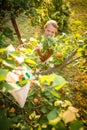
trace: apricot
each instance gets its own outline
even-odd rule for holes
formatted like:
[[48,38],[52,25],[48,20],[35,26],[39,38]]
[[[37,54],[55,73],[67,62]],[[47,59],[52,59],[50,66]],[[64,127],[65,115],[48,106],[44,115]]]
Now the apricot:
[[62,58],[63,56],[63,54],[62,53],[58,53],[57,56],[58,58]]
[[34,98],[33,102],[34,100],[34,104],[35,102],[36,104],[40,101],[36,98]]

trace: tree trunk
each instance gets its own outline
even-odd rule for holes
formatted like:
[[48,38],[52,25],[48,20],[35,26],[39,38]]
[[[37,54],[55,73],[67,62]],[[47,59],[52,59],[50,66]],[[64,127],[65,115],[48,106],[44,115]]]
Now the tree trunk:
[[21,39],[21,35],[19,31],[18,26],[16,22],[16,19],[13,17],[11,17],[11,21],[16,33],[20,44],[24,44],[23,43]]

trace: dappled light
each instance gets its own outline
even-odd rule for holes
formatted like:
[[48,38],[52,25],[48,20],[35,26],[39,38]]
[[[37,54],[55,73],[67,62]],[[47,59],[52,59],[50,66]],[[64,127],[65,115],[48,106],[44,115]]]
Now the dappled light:
[[[0,130],[87,130],[87,34],[86,29],[87,25],[86,21],[87,15],[86,11],[83,11],[87,4],[86,0],[42,0],[44,1],[36,0],[27,0],[13,1],[9,0],[5,2],[1,0],[0,5]],[[44,25],[49,19],[56,20],[57,24],[52,24],[51,29],[46,26],[42,29]],[[43,31],[46,31],[43,35]],[[85,16],[83,18],[82,14]]]

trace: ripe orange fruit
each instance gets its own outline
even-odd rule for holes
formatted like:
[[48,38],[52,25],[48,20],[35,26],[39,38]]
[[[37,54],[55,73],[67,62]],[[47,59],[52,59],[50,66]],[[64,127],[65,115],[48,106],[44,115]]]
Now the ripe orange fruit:
[[63,54],[62,53],[58,53],[57,56],[58,58],[62,58],[63,56]]
[[40,101],[36,98],[34,98],[33,102],[34,100],[34,104],[35,102],[36,104]]
[[21,51],[20,48],[16,48],[18,49],[16,50],[20,52]]
[[85,59],[83,62],[82,60],[82,65],[85,65],[87,63]]

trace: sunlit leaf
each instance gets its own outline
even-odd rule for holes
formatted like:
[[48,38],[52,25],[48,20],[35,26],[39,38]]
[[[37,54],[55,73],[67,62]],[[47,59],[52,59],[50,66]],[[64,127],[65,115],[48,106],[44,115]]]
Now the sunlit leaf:
[[36,114],[36,112],[34,111],[29,115],[29,119],[31,119],[31,120],[35,118]]
[[0,53],[3,53],[6,49],[5,48],[1,48],[0,51]]
[[58,98],[60,98],[59,94],[55,91],[50,91],[52,95]]
[[26,53],[31,53],[32,51],[33,50],[29,48],[29,49],[24,48],[20,48],[20,51]]
[[35,61],[28,58],[29,59],[25,59],[25,62],[31,65],[32,63],[32,65],[36,65],[36,62]]
[[20,52],[16,51],[12,52],[9,54],[9,55],[13,57],[16,56],[20,56],[22,54]]
[[56,90],[58,90],[62,88],[67,82],[63,77],[55,74],[53,74],[54,78],[54,80],[52,86],[55,87]]
[[8,72],[6,69],[0,69],[0,81],[2,81],[6,79],[6,76]]
[[14,69],[15,66],[16,68],[16,63],[14,61],[10,60],[3,60],[3,65],[5,65],[7,67]]
[[61,118],[57,116],[55,119],[49,120],[49,124],[53,126],[57,125],[61,120]]
[[72,106],[72,103],[70,101],[66,100],[65,99],[63,103],[62,104],[63,109],[65,107]]
[[4,61],[2,60],[4,59],[0,58],[0,62]]
[[50,85],[54,80],[54,76],[52,75],[43,75],[45,76],[40,76],[39,78],[40,82],[46,84],[46,85]]

